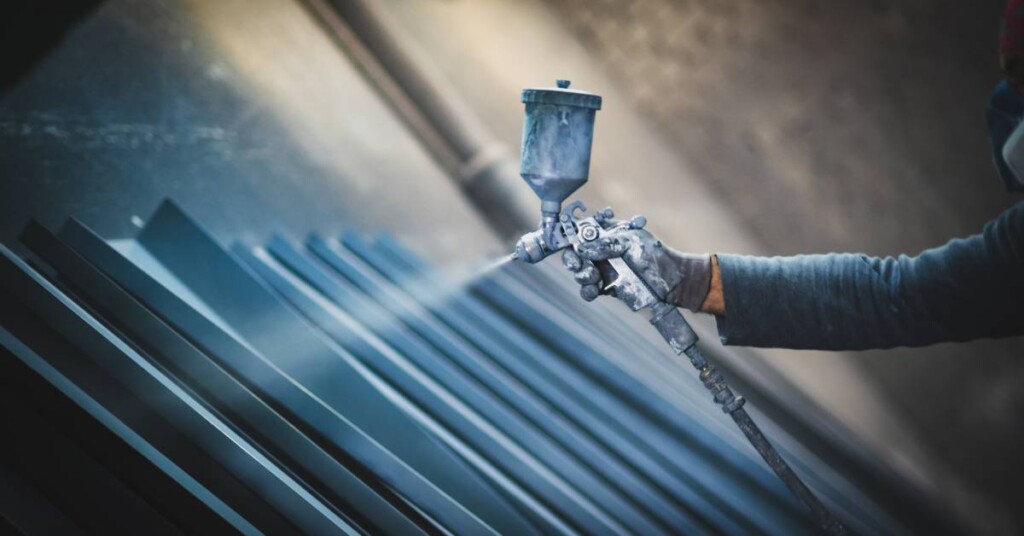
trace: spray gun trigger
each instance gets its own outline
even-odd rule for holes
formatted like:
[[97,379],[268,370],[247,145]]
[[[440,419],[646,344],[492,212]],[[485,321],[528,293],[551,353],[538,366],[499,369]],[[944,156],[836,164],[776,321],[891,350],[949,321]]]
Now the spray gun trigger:
[[608,277],[612,282],[605,287],[606,292],[614,292],[616,297],[625,302],[634,312],[656,304],[660,301],[648,286],[628,265],[622,257],[608,259],[608,268],[615,274],[614,278]]
[[612,266],[610,262],[606,261],[593,261],[601,276],[602,281],[607,282],[602,289],[602,293],[614,295],[616,288],[621,284],[622,276]]

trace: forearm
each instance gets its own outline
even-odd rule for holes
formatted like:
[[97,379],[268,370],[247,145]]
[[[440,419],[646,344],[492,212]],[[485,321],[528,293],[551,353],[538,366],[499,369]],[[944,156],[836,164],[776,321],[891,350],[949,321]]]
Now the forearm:
[[924,345],[938,342],[1024,334],[1024,207],[1019,205],[988,225],[982,234],[926,251],[917,257],[879,258],[846,254],[817,255],[773,258],[719,255],[712,276],[712,285],[701,309],[717,315],[723,342],[737,345],[842,350]]
[[887,347],[898,345],[910,334],[938,336],[938,326],[928,322],[927,318],[892,293],[892,279],[887,280],[859,256],[835,254],[788,257],[752,257],[732,255],[719,255],[724,311],[716,317],[723,343],[748,346],[835,350]]
[[717,255],[711,255],[711,271],[710,286],[707,294],[700,308],[700,312],[721,316],[725,315],[725,300],[721,277],[721,271]]

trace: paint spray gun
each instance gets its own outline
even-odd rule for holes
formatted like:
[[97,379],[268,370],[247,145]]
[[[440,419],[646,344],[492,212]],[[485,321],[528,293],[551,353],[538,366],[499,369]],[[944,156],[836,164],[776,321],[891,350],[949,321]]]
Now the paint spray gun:
[[[520,174],[541,200],[541,221],[538,229],[520,238],[511,257],[532,265],[555,253],[571,248],[578,252],[585,243],[614,241],[625,233],[634,233],[646,225],[646,219],[639,215],[625,221],[616,221],[610,208],[585,216],[586,207],[578,200],[563,207],[562,203],[588,180],[596,112],[601,108],[603,98],[594,94],[569,89],[569,80],[558,80],[555,88],[527,88],[522,91],[522,100],[526,105],[522,143]],[[661,299],[650,281],[643,278],[620,256],[594,262],[607,286],[603,290],[622,300],[634,311],[650,310],[650,321],[677,355],[685,355],[697,370],[701,381],[724,411],[730,415],[753,446],[788,488],[810,511],[821,527],[829,534],[847,534],[846,529],[807,487],[770,443],[743,407],[746,400],[734,394],[717,368],[706,359],[697,347],[698,336],[677,308]]]

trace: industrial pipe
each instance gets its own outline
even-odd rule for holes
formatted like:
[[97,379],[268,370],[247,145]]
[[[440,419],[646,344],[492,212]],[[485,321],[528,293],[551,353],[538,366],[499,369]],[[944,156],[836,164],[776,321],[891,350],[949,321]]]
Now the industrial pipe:
[[528,197],[522,195],[516,170],[518,163],[480,122],[440,72],[433,68],[429,60],[420,56],[415,46],[404,37],[405,33],[380,5],[366,0],[302,0],[334,39],[348,52],[370,81],[422,142],[435,159],[455,181],[500,236],[516,237],[525,229],[534,227],[537,221],[536,208]]

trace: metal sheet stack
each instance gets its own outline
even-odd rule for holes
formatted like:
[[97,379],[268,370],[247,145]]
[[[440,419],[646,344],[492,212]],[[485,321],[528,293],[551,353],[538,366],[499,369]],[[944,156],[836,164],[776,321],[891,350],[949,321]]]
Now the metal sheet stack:
[[[435,272],[390,236],[310,236],[303,244],[277,235],[264,244],[224,247],[174,203],[165,202],[135,239],[106,241],[73,219],[57,235],[33,222],[21,236],[24,256],[4,247],[0,270],[0,393],[7,432],[0,468],[6,528],[26,533],[175,533],[598,534],[813,534],[813,525],[739,437],[720,419],[686,370],[649,346],[651,342],[597,309],[585,308],[547,272],[511,267],[458,283]],[[900,532],[892,517],[838,476],[825,474],[811,482],[859,533]]]

